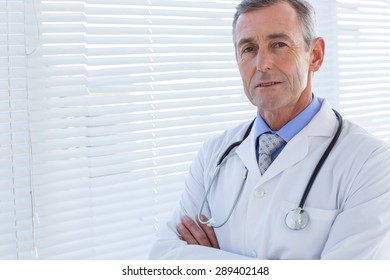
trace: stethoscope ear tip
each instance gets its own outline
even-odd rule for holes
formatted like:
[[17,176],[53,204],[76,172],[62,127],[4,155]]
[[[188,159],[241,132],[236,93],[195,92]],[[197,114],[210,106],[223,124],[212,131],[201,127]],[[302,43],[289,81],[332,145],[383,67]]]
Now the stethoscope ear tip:
[[[214,227],[214,226],[216,222],[215,218],[213,217],[211,217],[211,218],[207,220],[203,220],[200,218],[201,216],[200,212],[198,215],[198,221],[200,224],[207,225],[209,227]],[[203,208],[202,206],[201,210]]]
[[216,221],[214,217],[211,218],[206,222],[208,227],[213,227],[215,225]]

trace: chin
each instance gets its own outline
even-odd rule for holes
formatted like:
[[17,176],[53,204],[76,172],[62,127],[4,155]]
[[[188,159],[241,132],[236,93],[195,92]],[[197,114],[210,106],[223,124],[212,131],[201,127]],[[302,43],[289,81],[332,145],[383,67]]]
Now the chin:
[[261,97],[256,97],[251,100],[252,104],[258,108],[263,110],[266,111],[271,111],[275,110],[280,107],[280,103],[282,103],[274,96],[267,97],[263,96]]

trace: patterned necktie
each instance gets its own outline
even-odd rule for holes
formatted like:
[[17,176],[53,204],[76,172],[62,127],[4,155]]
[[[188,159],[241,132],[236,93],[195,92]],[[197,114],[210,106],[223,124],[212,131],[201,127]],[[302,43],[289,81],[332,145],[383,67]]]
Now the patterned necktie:
[[280,147],[285,141],[279,136],[275,134],[265,133],[259,137],[259,168],[262,175],[263,175],[270,165],[271,163],[271,157],[272,153]]

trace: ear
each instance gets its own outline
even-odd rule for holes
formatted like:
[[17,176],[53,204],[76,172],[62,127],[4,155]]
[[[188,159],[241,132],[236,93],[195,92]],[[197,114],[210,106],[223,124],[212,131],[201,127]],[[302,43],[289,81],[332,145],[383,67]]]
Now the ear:
[[325,53],[325,42],[323,38],[319,37],[318,37],[313,40],[313,41],[311,49],[310,65],[310,69],[314,72],[318,71],[320,68],[323,62]]

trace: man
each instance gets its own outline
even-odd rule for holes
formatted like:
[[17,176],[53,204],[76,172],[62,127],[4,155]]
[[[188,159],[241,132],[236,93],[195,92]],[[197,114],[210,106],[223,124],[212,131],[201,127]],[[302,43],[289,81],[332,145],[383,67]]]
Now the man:
[[[291,226],[288,214],[291,210],[297,208],[312,173],[340,127],[336,116],[326,101],[315,96],[312,92],[312,78],[314,73],[320,69],[324,58],[325,44],[323,39],[314,35],[314,11],[307,2],[296,0],[243,0],[237,8],[233,24],[233,34],[237,61],[246,95],[252,104],[257,107],[258,114],[252,128],[248,130],[248,123],[233,128],[205,143],[191,167],[181,200],[170,221],[162,225],[150,254],[150,258],[185,259],[248,259],[252,258],[271,259],[390,259],[390,151],[389,146],[371,136],[361,128],[347,121],[342,124],[341,134],[317,176],[303,206],[310,219],[306,222],[302,216],[294,222],[298,227]],[[232,143],[242,140],[246,130],[250,133],[240,144],[231,151],[213,180],[213,172],[220,157]],[[268,158],[264,150],[265,146],[276,146]],[[211,217],[215,220],[214,228],[203,224]],[[200,208],[202,212],[201,223],[196,216]]]

